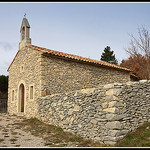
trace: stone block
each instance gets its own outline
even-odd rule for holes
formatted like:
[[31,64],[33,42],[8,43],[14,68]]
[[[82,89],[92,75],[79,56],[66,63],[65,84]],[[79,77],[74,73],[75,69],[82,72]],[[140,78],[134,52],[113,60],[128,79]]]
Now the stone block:
[[106,119],[110,121],[115,121],[119,120],[119,118],[117,114],[106,114]]
[[108,135],[113,137],[123,135],[124,131],[123,133],[122,130],[109,130],[108,133]]
[[143,83],[148,82],[148,80],[140,80],[139,83]]
[[109,145],[115,145],[117,143],[113,141],[104,141],[104,144]]
[[114,84],[112,83],[113,84],[108,84],[104,85],[104,88],[107,89],[114,88]]
[[46,91],[41,91],[41,96],[46,96]]
[[111,130],[116,129],[122,129],[122,126],[120,122],[118,121],[113,121],[111,122],[107,122],[106,127],[109,129],[113,129]]
[[113,113],[117,113],[119,110],[117,108],[113,107],[114,108],[109,108],[103,109],[103,111]]
[[105,96],[105,101],[109,101],[108,102],[113,100],[113,95],[109,96],[107,96],[109,95]]
[[47,66],[47,62],[40,62],[41,66]]
[[83,126],[80,124],[78,124],[78,127],[81,128]]
[[120,89],[114,89],[113,93],[116,97],[117,96],[122,92],[122,88],[118,88]]
[[92,119],[91,122],[91,123],[96,124],[97,124],[98,121],[96,119]]
[[80,110],[80,106],[76,105],[75,104],[73,111],[79,111]]
[[102,102],[102,107],[105,108],[107,108],[108,104],[108,102],[104,102],[103,104]]
[[80,90],[81,93],[86,94],[90,94],[94,92],[95,88],[87,88],[89,89],[84,89]]
[[115,106],[117,102],[116,101],[113,101],[109,102],[108,108],[109,107],[114,107]]
[[117,142],[115,141],[117,141],[117,137],[107,136],[106,137],[105,135],[104,140],[109,141]]
[[114,89],[108,89],[110,90],[106,91],[106,97],[108,95],[109,96],[113,95],[114,91]]

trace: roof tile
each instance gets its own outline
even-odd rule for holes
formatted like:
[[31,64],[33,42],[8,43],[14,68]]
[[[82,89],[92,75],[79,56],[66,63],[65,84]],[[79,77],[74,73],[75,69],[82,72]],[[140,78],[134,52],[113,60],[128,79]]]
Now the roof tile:
[[[112,68],[121,70],[131,72],[131,70],[123,67],[121,67],[117,65],[112,64],[102,61],[92,59],[79,56],[71,54],[64,53],[62,52],[56,51],[49,49],[36,46],[32,45],[27,45],[29,46],[25,46],[31,48],[34,50],[35,50],[45,53],[57,56],[68,58],[75,60],[87,62],[93,64],[97,64],[103,66]],[[18,50],[18,51],[12,62],[8,68],[7,72],[8,71],[9,71],[10,68],[14,61],[20,50]]]
[[122,67],[120,67],[120,66],[109,63],[102,61],[92,59],[79,56],[71,54],[64,53],[59,51],[55,51],[50,49],[40,47],[32,45],[30,45],[26,46],[35,50],[42,51],[40,52],[51,54],[57,56],[65,57],[66,58],[70,58],[76,60],[87,62],[97,64],[104,66],[113,68],[122,70],[127,71],[131,72],[130,71],[132,70]]

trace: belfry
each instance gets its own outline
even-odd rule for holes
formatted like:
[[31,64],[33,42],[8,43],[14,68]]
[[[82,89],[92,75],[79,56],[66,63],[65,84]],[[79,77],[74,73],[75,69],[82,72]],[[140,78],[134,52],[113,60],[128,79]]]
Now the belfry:
[[23,18],[20,30],[21,35],[21,39],[19,45],[19,49],[20,49],[25,46],[27,45],[31,45],[30,30],[30,26],[28,20],[27,20],[25,15],[24,14],[24,18]]

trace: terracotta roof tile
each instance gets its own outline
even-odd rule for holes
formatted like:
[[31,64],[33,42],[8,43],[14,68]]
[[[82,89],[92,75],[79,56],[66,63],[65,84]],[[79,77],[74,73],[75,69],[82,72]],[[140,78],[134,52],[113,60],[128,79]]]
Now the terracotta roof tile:
[[[130,72],[132,71],[126,68],[122,67],[121,67],[117,65],[112,64],[102,61],[92,59],[79,56],[71,54],[64,53],[59,51],[55,51],[50,49],[40,47],[32,45],[27,45],[29,46],[25,46],[31,48],[34,50],[36,50],[44,53],[47,54],[58,56],[68,58],[75,60],[87,62],[93,64],[97,64],[103,66],[112,68],[121,70]],[[10,68],[14,61],[20,50],[18,50],[18,51],[12,62],[9,67],[7,71],[9,71]]]
[[26,46],[35,50],[41,51],[41,52],[57,56],[59,56],[72,59],[86,62],[90,63],[97,64],[104,66],[113,68],[121,70],[128,71],[130,72],[132,70],[126,69],[128,68],[121,67],[117,65],[112,64],[102,61],[92,59],[79,56],[71,54],[64,53],[62,52],[56,51],[49,49],[36,46],[32,45],[30,45]]

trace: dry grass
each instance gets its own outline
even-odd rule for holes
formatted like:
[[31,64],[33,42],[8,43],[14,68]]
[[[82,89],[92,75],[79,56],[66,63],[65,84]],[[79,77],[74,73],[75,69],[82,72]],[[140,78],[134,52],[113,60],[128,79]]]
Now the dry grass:
[[102,145],[100,143],[91,141],[92,140],[88,140],[81,138],[83,137],[76,136],[68,132],[64,132],[60,127],[58,127],[51,125],[46,124],[42,122],[35,118],[30,118],[32,119],[26,119],[19,123],[16,123],[17,126],[23,130],[27,132],[31,132],[32,135],[42,137],[45,141],[45,146],[54,147],[102,147]]
[[120,147],[150,147],[150,122],[147,122],[145,123],[136,130],[136,131],[128,133],[122,140],[118,142],[115,146]]
[[[64,132],[60,127],[58,127],[51,125],[46,124],[42,122],[35,118],[30,118],[32,119],[26,119],[19,123],[15,123],[16,126],[17,124],[17,127],[27,132],[31,132],[32,135],[40,137],[44,139],[45,141],[45,146],[54,147],[108,147],[110,146],[103,145],[97,142],[93,142],[92,140],[88,140],[83,138],[79,136],[76,136],[68,132]],[[136,131],[129,133],[120,141],[116,144],[109,147],[150,147],[150,122],[149,124],[148,122],[143,125],[139,127]]]

